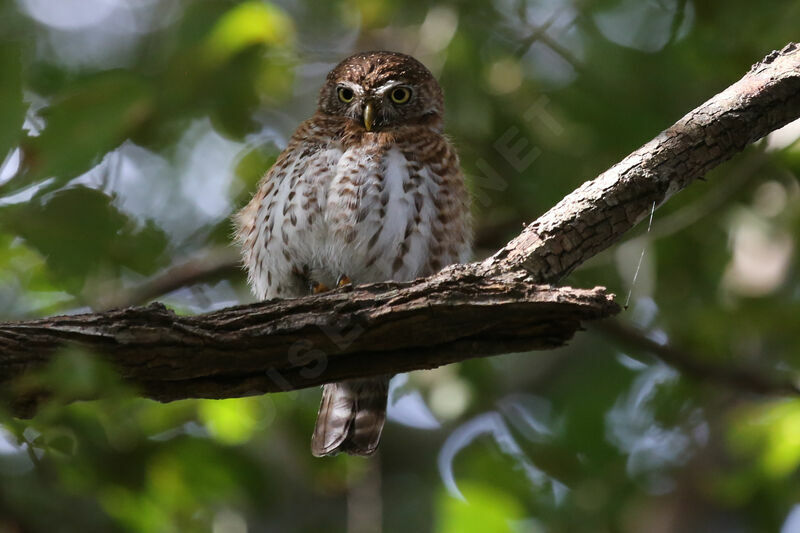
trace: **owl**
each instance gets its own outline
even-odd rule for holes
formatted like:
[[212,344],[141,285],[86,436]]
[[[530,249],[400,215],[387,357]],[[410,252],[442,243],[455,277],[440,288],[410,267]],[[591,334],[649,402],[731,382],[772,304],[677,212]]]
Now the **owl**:
[[[443,133],[443,93],[430,71],[412,56],[382,51],[356,54],[343,60],[328,75],[320,93],[316,113],[297,128],[286,148],[261,181],[253,198],[236,216],[237,234],[251,286],[258,299],[298,297],[347,285],[391,280],[406,281],[433,274],[449,264],[469,260],[471,236],[469,199],[456,152]],[[325,385],[312,441],[312,454],[322,456],[344,452],[354,455],[374,454],[385,422],[389,376],[377,378],[355,379]]]

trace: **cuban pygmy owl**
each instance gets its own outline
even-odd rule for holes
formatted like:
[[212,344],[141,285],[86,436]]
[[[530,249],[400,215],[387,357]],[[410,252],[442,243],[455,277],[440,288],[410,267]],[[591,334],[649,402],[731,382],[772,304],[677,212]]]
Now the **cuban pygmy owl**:
[[[443,96],[440,86],[427,68],[411,56],[392,52],[366,52],[347,57],[330,72],[320,92],[317,112],[297,128],[286,148],[262,180],[254,197],[237,215],[238,237],[254,294],[260,299],[302,296],[349,283],[358,284],[389,280],[406,281],[438,272],[445,265],[469,260],[471,237],[469,199],[455,150],[443,134]],[[325,385],[312,441],[312,453],[318,457],[343,452],[368,456],[376,450],[385,420],[389,376],[381,378],[356,379]]]

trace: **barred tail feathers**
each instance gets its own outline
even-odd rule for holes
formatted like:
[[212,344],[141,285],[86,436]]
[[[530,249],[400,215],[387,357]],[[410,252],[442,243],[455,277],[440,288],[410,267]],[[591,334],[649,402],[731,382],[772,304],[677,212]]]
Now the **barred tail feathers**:
[[385,422],[389,377],[342,381],[324,385],[322,399],[312,439],[312,454],[318,457],[332,455],[343,452],[353,455],[369,456],[376,451]]

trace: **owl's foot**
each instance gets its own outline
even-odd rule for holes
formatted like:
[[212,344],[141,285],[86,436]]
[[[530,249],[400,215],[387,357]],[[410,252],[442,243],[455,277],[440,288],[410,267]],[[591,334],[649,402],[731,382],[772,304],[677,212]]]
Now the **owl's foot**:
[[324,284],[319,282],[313,281],[309,281],[309,287],[312,294],[316,295],[331,290]]
[[[308,284],[310,292],[315,295],[331,290],[328,286],[323,283],[317,281],[309,280]],[[351,287],[352,285],[350,278],[347,275],[341,274],[337,280],[336,288]]]

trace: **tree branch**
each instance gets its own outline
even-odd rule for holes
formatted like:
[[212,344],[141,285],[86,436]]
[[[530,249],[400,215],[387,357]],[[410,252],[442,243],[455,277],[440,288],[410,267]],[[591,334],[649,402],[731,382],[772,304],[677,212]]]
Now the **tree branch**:
[[[119,368],[123,377],[140,385],[147,396],[164,401],[190,397],[222,398],[304,387],[331,381],[427,368],[475,357],[560,346],[587,320],[603,318],[619,311],[603,288],[588,290],[533,285],[555,282],[594,255],[612,244],[657,206],[756,139],[800,117],[800,47],[792,43],[758,63],[741,80],[690,113],[660,135],[591,182],[578,188],[493,256],[480,263],[450,267],[432,277],[407,283],[381,283],[305,298],[235,307],[195,317],[178,317],[160,305],[0,325],[0,382],[7,382],[46,362],[60,346],[73,343],[104,354]],[[17,412],[27,411],[36,395],[14,399]]]
[[[587,290],[534,285],[526,273],[506,273],[488,277],[475,276],[474,265],[456,265],[430,278],[407,283],[379,283],[297,299],[268,301],[195,316],[179,317],[159,304],[102,313],[55,317],[24,322],[0,324],[0,374],[9,380],[46,361],[66,343],[107,355],[124,379],[139,385],[147,397],[165,401],[189,397],[222,398],[301,388],[343,379],[387,374],[434,367],[474,357],[557,347],[569,340],[583,321],[601,318],[617,312],[619,308],[602,288]],[[13,408],[17,413],[29,412],[40,391],[32,391],[31,395],[19,397]]]
[[758,139],[800,117],[800,46],[792,42],[779,52],[773,52],[751,69],[743,78],[686,115],[657,137],[593,180],[585,183],[530,225],[505,247],[482,263],[485,273],[526,269],[538,283],[555,283],[591,257],[615,243],[629,230],[672,196]]
[[243,276],[240,256],[232,246],[209,248],[200,254],[170,267],[133,288],[121,289],[92,298],[92,309],[110,309],[140,305],[150,300],[171,292],[180,288],[202,282],[208,282],[215,279],[234,275],[238,273]]
[[591,329],[630,347],[652,354],[684,374],[697,379],[710,381],[727,385],[739,391],[748,391],[758,394],[792,396],[800,395],[800,387],[789,379],[769,376],[756,369],[745,369],[707,362],[702,357],[667,344],[661,344],[648,337],[646,333],[616,320],[606,320],[593,325]]

